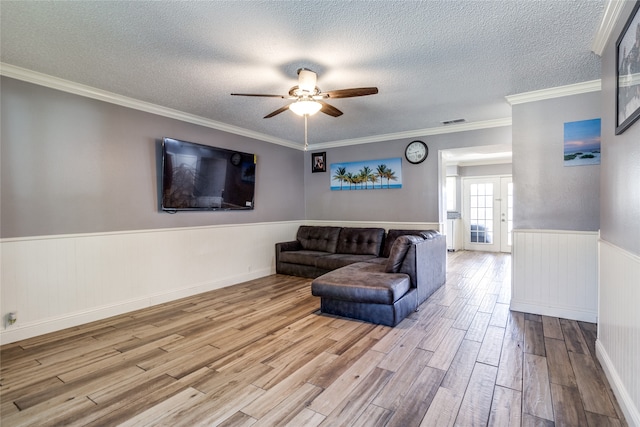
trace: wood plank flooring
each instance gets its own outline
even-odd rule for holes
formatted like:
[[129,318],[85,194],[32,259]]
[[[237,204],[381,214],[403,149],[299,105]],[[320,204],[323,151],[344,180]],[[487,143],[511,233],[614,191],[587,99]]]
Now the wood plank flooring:
[[282,275],[276,275],[0,347],[0,425],[5,426],[45,426],[64,425],[99,426],[203,426],[452,426],[622,426],[626,424],[594,353],[596,325],[563,319],[509,311],[511,255],[463,251],[448,254],[447,283],[395,329],[318,313],[319,300],[310,294],[310,280]]

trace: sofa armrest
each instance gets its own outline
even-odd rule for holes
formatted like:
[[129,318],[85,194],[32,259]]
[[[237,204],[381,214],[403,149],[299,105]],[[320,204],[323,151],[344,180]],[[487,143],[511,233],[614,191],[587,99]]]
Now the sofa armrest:
[[296,240],[293,241],[283,242],[276,243],[276,251],[280,252],[285,251],[292,251],[301,250],[302,248],[300,242]]
[[425,300],[436,290],[446,282],[446,236],[438,234],[412,245],[408,252],[400,268],[400,272],[410,275],[411,286],[418,288],[418,303],[422,303]]
[[275,253],[276,269],[277,271],[280,259],[280,253],[287,251],[297,251],[303,249],[299,241],[295,240],[296,241],[280,242],[275,244]]

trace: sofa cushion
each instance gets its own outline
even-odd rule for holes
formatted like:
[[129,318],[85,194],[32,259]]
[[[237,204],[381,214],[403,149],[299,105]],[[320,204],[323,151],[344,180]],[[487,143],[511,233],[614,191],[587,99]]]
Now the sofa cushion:
[[327,270],[334,270],[341,267],[359,262],[367,261],[376,257],[373,255],[364,255],[342,254],[338,253],[325,256],[317,258],[316,263],[316,267]]
[[401,266],[410,247],[414,244],[424,240],[422,237],[411,235],[401,235],[396,238],[389,255],[386,265],[385,272],[390,273],[397,273]]
[[331,254],[328,252],[315,251],[301,250],[298,251],[286,251],[281,253],[279,258],[280,262],[295,264],[305,265],[310,266],[316,266],[317,259]]
[[360,228],[344,227],[340,232],[338,240],[337,247],[335,252],[341,254],[371,255],[378,256],[381,248],[384,237],[384,228]]
[[[399,273],[393,274],[374,271],[377,264],[363,263],[358,263],[329,272],[313,280],[312,285],[312,295],[325,298],[364,303],[387,304],[393,304],[410,290],[409,275]],[[365,265],[363,269],[358,267]]]
[[297,239],[300,243],[302,249],[313,251],[319,251],[331,253],[335,253],[338,239],[341,229],[341,227],[308,226],[307,226],[300,226],[297,233]]
[[426,232],[423,230],[414,230],[394,229],[390,229],[387,234],[384,245],[382,253],[382,257],[387,258],[389,257],[391,250],[396,238],[403,235],[413,235],[420,236],[424,237],[423,233]]

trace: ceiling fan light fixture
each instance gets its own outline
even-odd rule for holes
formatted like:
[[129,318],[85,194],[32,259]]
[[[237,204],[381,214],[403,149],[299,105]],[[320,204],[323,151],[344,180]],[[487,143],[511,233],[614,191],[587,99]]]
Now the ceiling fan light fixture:
[[321,103],[311,100],[307,99],[303,99],[295,102],[289,105],[289,109],[296,114],[301,116],[308,115],[313,115],[317,113],[322,107]]
[[311,94],[315,92],[316,87],[317,77],[316,73],[310,70],[304,68],[298,69],[298,79],[299,77],[298,87],[300,91],[307,94]]

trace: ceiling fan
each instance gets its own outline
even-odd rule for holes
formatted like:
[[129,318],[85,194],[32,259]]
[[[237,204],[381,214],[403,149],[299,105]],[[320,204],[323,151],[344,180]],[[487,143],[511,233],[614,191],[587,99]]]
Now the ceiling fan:
[[330,116],[337,117],[343,114],[340,110],[324,101],[326,99],[331,99],[355,97],[377,94],[378,90],[377,87],[368,87],[344,89],[322,92],[316,85],[317,79],[317,75],[314,71],[301,67],[298,71],[298,85],[292,87],[289,91],[288,96],[267,94],[256,94],[232,93],[233,96],[272,97],[295,100],[293,102],[278,109],[265,116],[264,119],[273,117],[288,109],[299,115],[304,116],[312,115],[320,111]]

